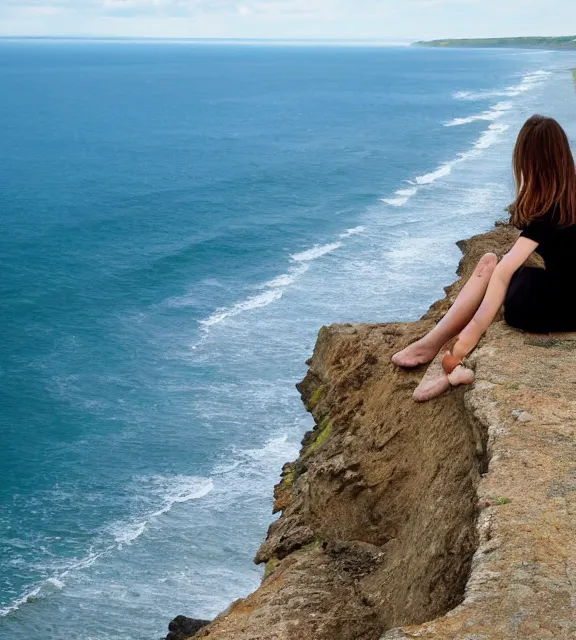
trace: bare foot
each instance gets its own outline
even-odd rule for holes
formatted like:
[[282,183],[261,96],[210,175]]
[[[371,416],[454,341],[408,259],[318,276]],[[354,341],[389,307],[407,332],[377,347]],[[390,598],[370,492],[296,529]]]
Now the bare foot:
[[462,365],[460,365],[455,368],[453,372],[447,376],[450,385],[455,387],[461,385],[465,385],[473,383],[475,379],[475,373],[470,369],[468,369]]
[[425,402],[439,396],[451,387],[448,377],[442,368],[442,358],[436,358],[428,369],[422,380],[416,389],[413,394],[413,399],[417,402]]
[[425,375],[413,394],[413,399],[417,402],[425,402],[439,396],[452,386],[454,387],[474,383],[475,376],[473,371],[459,364],[450,375],[446,375],[442,367],[442,356],[438,356],[429,367]]
[[426,342],[425,339],[420,339],[399,352],[393,355],[391,359],[395,365],[406,368],[413,368],[430,362],[435,358],[438,353],[438,349],[437,349]]

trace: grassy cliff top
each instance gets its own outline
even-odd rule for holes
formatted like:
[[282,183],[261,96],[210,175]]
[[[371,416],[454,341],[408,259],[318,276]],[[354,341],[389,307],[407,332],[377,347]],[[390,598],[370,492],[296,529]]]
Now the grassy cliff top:
[[563,36],[561,37],[526,37],[504,38],[459,39],[443,39],[427,41],[421,41],[413,43],[413,46],[441,47],[497,47],[546,49],[563,50],[576,50],[576,36]]

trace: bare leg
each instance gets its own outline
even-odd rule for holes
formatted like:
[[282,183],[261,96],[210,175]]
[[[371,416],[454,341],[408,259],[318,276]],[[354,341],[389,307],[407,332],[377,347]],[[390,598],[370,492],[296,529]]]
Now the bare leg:
[[488,252],[482,257],[470,278],[463,287],[452,306],[445,315],[427,335],[392,356],[392,362],[399,366],[411,368],[430,362],[436,357],[444,345],[455,337],[471,320],[481,303],[486,291],[493,272],[497,264],[497,255]]

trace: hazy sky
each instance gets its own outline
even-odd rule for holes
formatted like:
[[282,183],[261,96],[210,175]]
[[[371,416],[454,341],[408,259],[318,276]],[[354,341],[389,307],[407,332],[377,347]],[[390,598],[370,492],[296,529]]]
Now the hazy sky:
[[237,38],[412,39],[443,37],[466,37],[518,35],[568,35],[576,33],[576,0],[0,0],[0,35],[80,35]]

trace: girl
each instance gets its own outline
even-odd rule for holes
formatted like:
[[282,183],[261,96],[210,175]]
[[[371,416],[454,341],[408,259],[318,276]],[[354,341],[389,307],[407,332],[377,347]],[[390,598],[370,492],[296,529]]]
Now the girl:
[[[530,332],[543,333],[562,331],[576,331],[576,310],[571,299],[576,273],[576,169],[566,134],[555,119],[535,115],[528,119],[519,134],[513,154],[513,166],[516,185],[516,199],[510,208],[512,225],[521,230],[518,240],[499,263],[495,254],[485,254],[448,312],[428,334],[392,357],[393,364],[409,368],[431,362],[448,342],[453,341],[453,346],[445,353],[438,376],[427,375],[413,394],[416,401],[424,401],[440,395],[449,387],[474,382],[474,373],[463,366],[462,359],[474,349],[504,303],[504,319],[510,326]],[[535,251],[544,259],[545,269],[525,266],[524,262]]]

